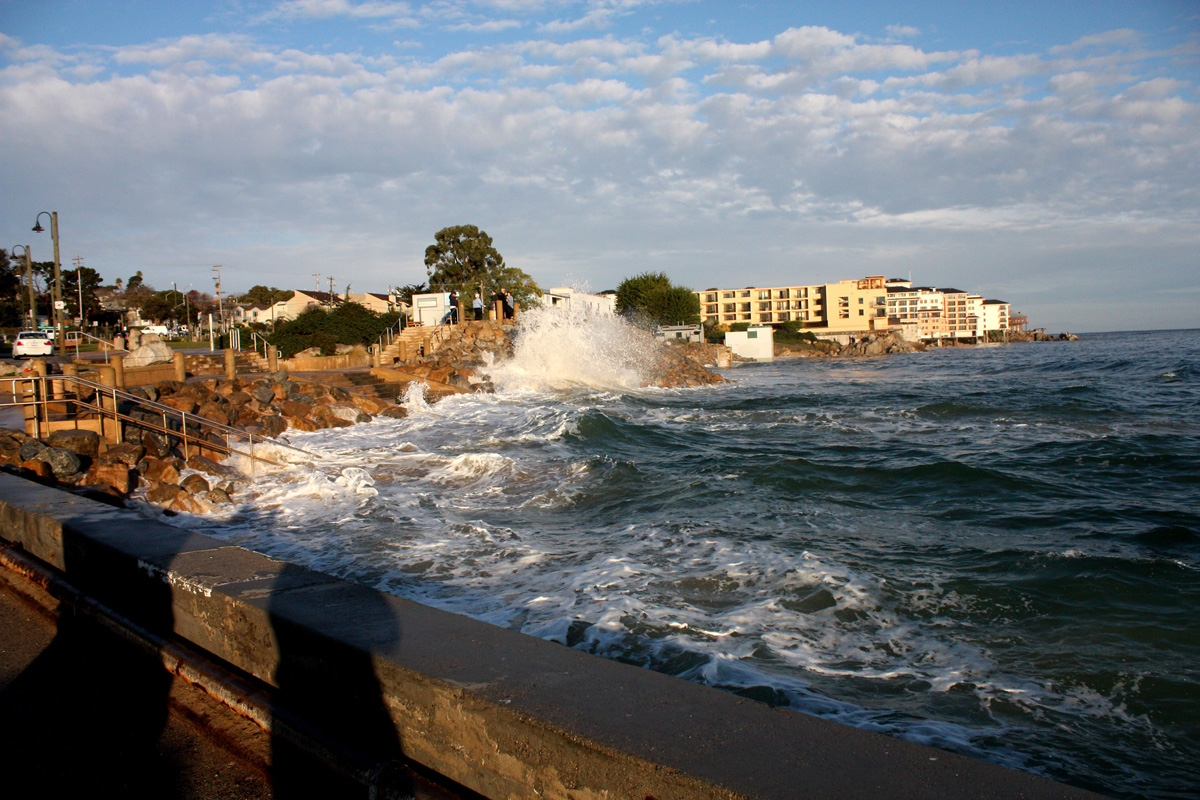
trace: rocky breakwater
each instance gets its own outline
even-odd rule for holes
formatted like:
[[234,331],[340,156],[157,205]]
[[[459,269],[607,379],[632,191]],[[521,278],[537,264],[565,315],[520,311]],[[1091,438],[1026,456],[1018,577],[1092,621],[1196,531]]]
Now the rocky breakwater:
[[[0,468],[28,478],[80,493],[118,506],[135,494],[170,512],[204,513],[232,501],[239,487],[250,480],[237,469],[218,462],[225,454],[216,446],[225,440],[216,432],[194,433],[200,425],[190,424],[186,447],[178,417],[166,416],[166,433],[126,422],[121,444],[107,443],[95,432],[79,430],[56,431],[44,439],[32,438],[22,431],[0,429]],[[126,391],[195,417],[200,417],[271,439],[290,429],[310,431],[370,421],[376,415],[403,417],[406,409],[375,398],[352,394],[343,389],[292,378],[284,370],[253,381],[215,379],[184,383],[170,381]],[[133,405],[123,411],[129,416],[163,428],[163,412]]]
[[[486,371],[491,364],[513,357],[517,338],[528,334],[518,325],[471,321],[452,328],[433,354],[411,361],[401,368],[408,373],[469,391],[492,391],[492,381]],[[620,357],[641,362],[645,385],[666,388],[696,387],[726,382],[724,378],[704,367],[706,354],[695,352],[683,344],[657,342],[649,333],[632,330]],[[543,328],[538,335],[555,335]]]
[[651,339],[651,351],[652,377],[647,384],[667,388],[685,388],[727,383],[725,378],[709,369],[706,365],[717,362],[718,346],[678,341],[658,342]]
[[434,352],[410,360],[398,368],[415,377],[429,381],[428,395],[436,398],[439,394],[436,383],[464,391],[492,391],[490,379],[480,371],[497,360],[511,357],[513,352],[512,333],[515,327],[488,321],[469,321],[446,329]]
[[828,340],[775,342],[775,353],[776,357],[819,357],[852,358],[877,356],[901,353],[923,352],[926,348],[923,344],[910,342],[891,333],[870,334],[857,341],[844,345]]

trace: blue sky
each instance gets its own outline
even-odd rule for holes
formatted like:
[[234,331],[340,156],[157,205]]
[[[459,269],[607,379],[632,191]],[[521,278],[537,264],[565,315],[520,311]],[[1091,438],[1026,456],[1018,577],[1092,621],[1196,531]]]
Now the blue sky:
[[79,255],[109,281],[142,270],[151,285],[212,289],[211,266],[220,263],[227,292],[260,283],[298,289],[333,275],[337,290],[374,291],[424,280],[423,251],[439,228],[468,222],[486,229],[509,264],[528,271],[541,285],[607,289],[631,274],[658,269],[691,288],[816,283],[883,273],[1009,300],[1038,326],[1079,331],[1200,326],[1200,5],[1195,2],[715,2],[680,0],[540,0],[132,2],[0,2],[0,248],[29,243],[37,260],[50,259],[49,238],[28,232],[38,210],[59,211],[64,263]]

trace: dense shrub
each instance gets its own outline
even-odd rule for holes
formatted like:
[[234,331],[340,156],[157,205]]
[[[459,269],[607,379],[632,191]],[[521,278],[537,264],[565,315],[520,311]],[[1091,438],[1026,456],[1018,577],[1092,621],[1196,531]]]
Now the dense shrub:
[[319,308],[310,308],[294,319],[278,325],[275,332],[267,337],[268,341],[279,348],[280,355],[286,359],[309,347],[320,347],[323,355],[330,355],[336,352],[337,345],[367,345],[376,341],[381,334],[400,318],[396,313],[381,314],[372,311],[358,303],[344,302],[327,311]]

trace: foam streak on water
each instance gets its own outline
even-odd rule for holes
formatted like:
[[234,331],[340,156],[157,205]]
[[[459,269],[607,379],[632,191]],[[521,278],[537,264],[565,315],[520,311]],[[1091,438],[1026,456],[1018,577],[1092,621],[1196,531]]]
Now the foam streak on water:
[[638,372],[607,364],[588,372],[582,350],[604,340],[573,331],[571,343],[545,319],[524,339],[495,396],[458,396],[430,406],[413,397],[408,418],[294,436],[295,443],[320,455],[318,466],[265,475],[254,486],[255,497],[213,528],[216,535],[453,611],[760,699],[1008,764],[1122,797],[1186,797],[1200,785],[1200,635],[1192,615],[1200,603],[1200,374],[1200,336],[1195,332],[1097,335],[1083,342],[935,352],[866,362],[794,361],[732,369],[736,385],[677,392],[636,390]]

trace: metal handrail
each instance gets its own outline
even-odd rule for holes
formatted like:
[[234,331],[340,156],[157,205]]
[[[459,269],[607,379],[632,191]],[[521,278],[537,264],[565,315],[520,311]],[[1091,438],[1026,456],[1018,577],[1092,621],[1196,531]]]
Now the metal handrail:
[[[225,436],[225,445],[205,440],[196,446],[209,446],[248,457],[251,461],[251,470],[256,460],[277,465],[279,463],[253,453],[256,439],[262,444],[288,449],[314,459],[314,454],[273,438],[259,435],[157,402],[114,387],[110,387],[77,375],[35,376],[0,378],[0,384],[9,383],[13,402],[0,403],[0,407],[35,407],[34,426],[41,425],[35,410],[40,407],[43,418],[49,428],[49,404],[73,402],[80,407],[120,420],[182,438],[186,454],[189,423],[199,435],[205,427]],[[77,388],[73,399],[66,397],[65,388],[59,392],[62,396],[53,398],[55,382],[74,383],[79,387],[91,388],[96,394],[113,398],[111,408],[84,400]],[[118,400],[159,412],[164,419],[160,428],[150,423],[119,412]],[[232,437],[244,438],[249,446],[249,453],[239,450],[229,443]],[[32,384],[32,391],[22,388],[19,394],[23,397],[32,393],[34,399],[17,402],[18,382]],[[174,430],[167,425],[167,416],[179,417],[180,430]]]
[[73,340],[76,348],[76,358],[80,358],[80,341],[82,337],[94,340],[103,347],[102,351],[105,357],[105,363],[109,363],[109,349],[129,353],[129,349],[116,347],[109,341],[82,331],[67,331],[65,334],[65,346],[70,346]]
[[256,353],[258,352],[258,342],[262,341],[262,352],[264,360],[267,356],[268,340],[261,336],[256,332],[252,331],[252,340],[253,348]]

